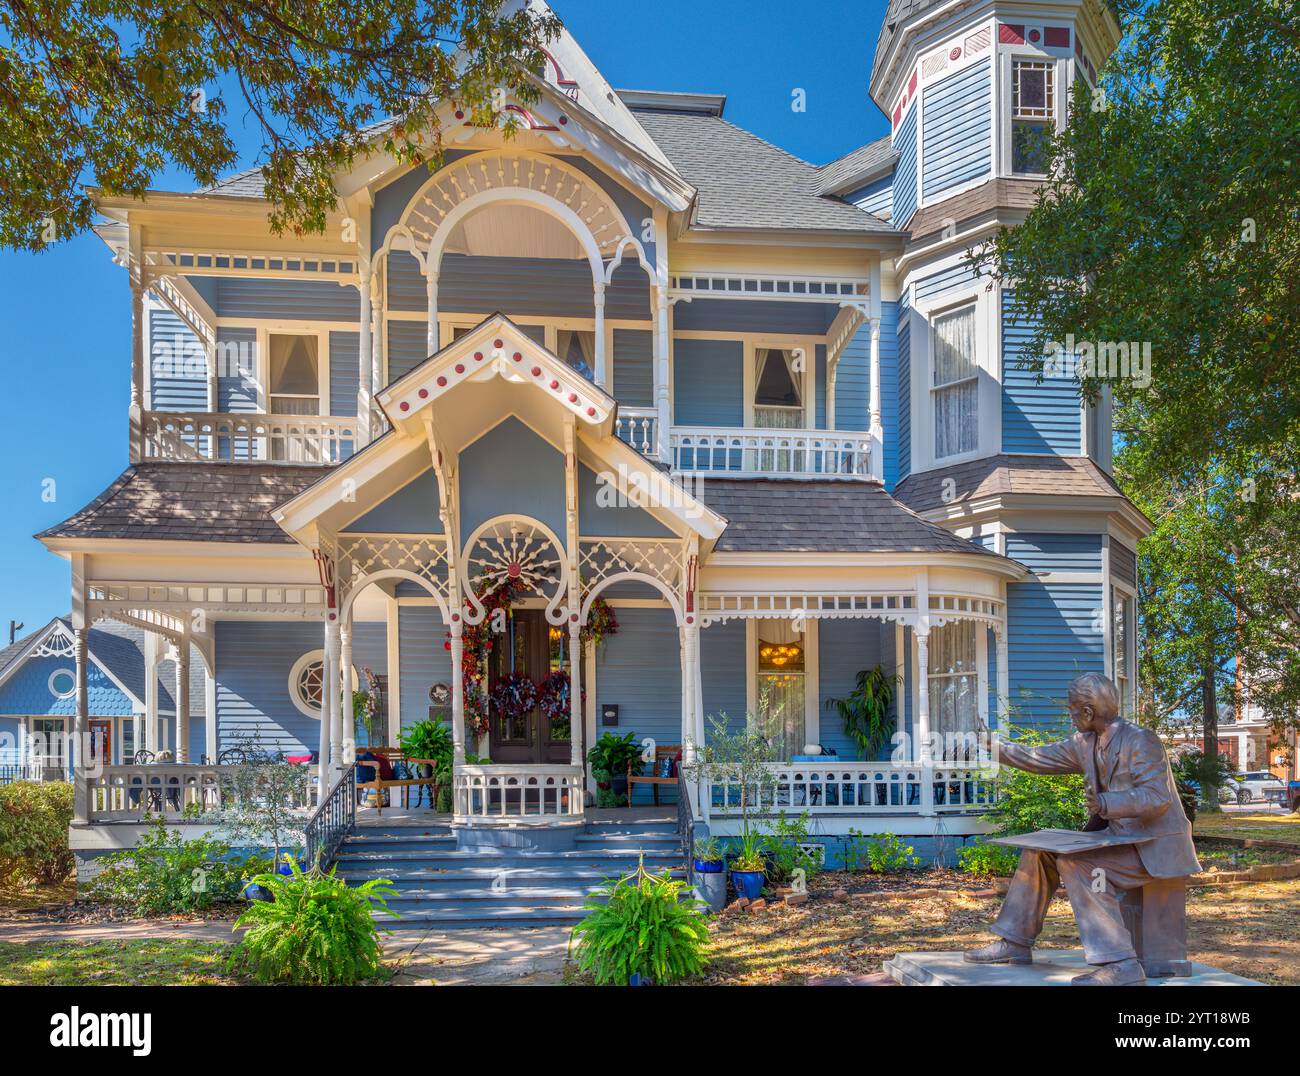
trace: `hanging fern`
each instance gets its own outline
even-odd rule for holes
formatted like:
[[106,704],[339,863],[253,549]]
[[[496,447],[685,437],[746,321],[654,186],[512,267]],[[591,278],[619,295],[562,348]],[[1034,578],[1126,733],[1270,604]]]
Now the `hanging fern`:
[[708,931],[704,903],[693,898],[681,898],[686,883],[673,880],[669,874],[655,875],[646,871],[642,862],[633,876],[607,882],[583,904],[590,913],[573,928],[572,936],[576,941],[576,959],[580,969],[591,972],[597,985],[626,985],[634,973],[660,984],[670,984],[700,973],[706,965]]
[[264,872],[251,880],[271,892],[272,901],[253,901],[234,926],[250,926],[233,955],[233,963],[260,982],[318,985],[347,985],[375,977],[382,970],[379,933],[371,914],[376,909],[396,917],[385,901],[397,892],[387,879],[375,879],[351,888],[332,871],[326,874],[314,868],[305,874],[291,858],[292,876]]
[[889,711],[895,692],[894,679],[887,675],[880,665],[857,672],[854,691],[845,699],[827,699],[825,707],[837,711],[843,723],[845,731],[856,743],[863,758],[870,759],[892,734],[895,722]]

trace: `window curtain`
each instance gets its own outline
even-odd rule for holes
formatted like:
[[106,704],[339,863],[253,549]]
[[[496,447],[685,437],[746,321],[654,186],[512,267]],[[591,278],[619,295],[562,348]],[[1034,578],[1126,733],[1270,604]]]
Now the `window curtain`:
[[805,729],[805,675],[801,672],[789,674],[760,674],[758,687],[759,707],[764,723],[779,746],[782,760],[788,760],[800,752],[806,742]]
[[[763,429],[801,429],[804,425],[803,406],[777,405],[758,403],[765,398],[764,386],[783,388],[788,385],[794,398],[801,404],[800,379],[791,368],[789,353],[783,350],[759,348],[755,353],[756,359],[754,421],[755,427]],[[786,450],[764,450],[759,451],[755,469],[763,471],[788,472],[792,470],[801,470],[803,453]],[[780,363],[782,368],[768,371],[768,363]]]
[[557,352],[564,361],[589,381],[594,380],[595,348],[595,333],[586,331],[561,330],[557,331]]
[[975,356],[975,309],[973,305],[938,317],[933,324],[933,368],[932,393],[936,459],[972,451],[978,447],[978,369]]
[[929,701],[931,733],[936,737],[935,757],[948,761],[963,761],[974,754],[979,726],[977,652],[977,624],[970,621],[958,621],[930,631],[929,640]]

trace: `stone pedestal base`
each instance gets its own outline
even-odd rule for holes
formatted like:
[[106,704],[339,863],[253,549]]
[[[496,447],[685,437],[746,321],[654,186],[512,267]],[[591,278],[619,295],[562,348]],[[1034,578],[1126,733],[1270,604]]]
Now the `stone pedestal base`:
[[[884,969],[896,983],[912,986],[1068,986],[1073,977],[1091,970],[1085,961],[1082,950],[1035,950],[1033,965],[984,965],[965,962],[962,952],[924,952],[900,953],[884,964]],[[1259,986],[1264,984],[1198,963],[1191,963],[1188,975],[1146,980],[1146,986]]]

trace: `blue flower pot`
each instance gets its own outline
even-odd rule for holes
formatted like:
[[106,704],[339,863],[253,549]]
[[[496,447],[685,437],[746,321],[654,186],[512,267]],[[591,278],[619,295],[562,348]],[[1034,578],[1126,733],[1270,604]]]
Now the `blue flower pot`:
[[724,862],[720,860],[714,861],[704,861],[697,859],[694,862],[694,869],[696,873],[707,874],[717,874],[724,872]]
[[257,901],[271,901],[273,897],[270,890],[258,884],[250,882],[244,887],[243,892],[244,898],[250,902]]
[[629,976],[628,985],[633,987],[644,986],[653,986],[653,980],[647,976],[643,976],[638,973],[634,973]]
[[731,870],[731,876],[732,882],[738,896],[753,900],[757,899],[761,896],[765,875],[764,871],[749,871]]

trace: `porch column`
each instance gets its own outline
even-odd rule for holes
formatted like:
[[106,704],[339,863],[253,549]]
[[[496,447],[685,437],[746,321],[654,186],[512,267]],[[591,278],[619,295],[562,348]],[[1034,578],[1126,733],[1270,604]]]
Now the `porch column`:
[[216,682],[213,670],[205,666],[204,691],[204,712],[205,752],[210,764],[216,764],[219,752],[217,729]]
[[685,626],[680,626],[679,631],[679,661],[680,677],[681,739],[683,747],[683,761],[691,761],[695,754],[695,739],[689,678]]
[[571,765],[580,768],[584,767],[583,738],[584,715],[581,701],[582,685],[580,668],[582,663],[581,627],[577,620],[571,618],[569,629],[569,649],[571,672],[570,696],[571,744]]
[[[386,325],[386,295],[384,262],[372,267],[371,276],[372,299],[371,307],[374,324],[371,336],[370,370],[369,374],[372,398],[384,387],[384,364]],[[377,436],[380,419],[376,409],[372,408],[370,433],[371,439]]]
[[996,659],[996,687],[998,700],[997,715],[998,732],[1005,734],[1009,725],[1010,713],[1009,686],[1009,655],[1007,634],[1005,628],[995,633]]
[[928,686],[928,622],[923,633],[919,626],[916,635],[917,659],[917,685],[915,742],[913,746],[913,758],[925,765],[932,761],[930,737]]
[[156,755],[158,748],[159,716],[159,678],[158,673],[160,640],[157,634],[150,632],[145,634],[145,662],[146,672],[144,729],[143,742],[138,738],[135,743],[135,750],[144,749]]
[[188,639],[182,639],[177,645],[177,655],[175,664],[176,684],[175,715],[176,713],[175,758],[178,763],[189,763],[190,703],[189,691],[190,683],[190,660]]
[[605,314],[606,284],[602,281],[595,281],[593,298],[595,315],[595,383],[603,389],[608,388],[605,337]]
[[346,622],[340,628],[341,658],[341,673],[339,721],[344,752],[340,757],[343,766],[350,765],[355,761],[355,720],[352,700],[354,687],[352,680],[353,660],[353,627],[351,613]]
[[331,613],[332,618],[326,621],[322,691],[322,718],[328,720],[329,734],[328,783],[324,791],[328,792],[342,771],[342,731],[339,688],[340,684],[339,668],[340,626],[336,613]]
[[463,655],[463,622],[459,614],[454,614],[450,627],[451,641],[452,689],[452,715],[453,759],[454,767],[462,767],[465,763],[465,733]]
[[129,263],[131,299],[132,339],[132,374],[129,413],[129,461],[137,464],[144,456],[144,376],[146,352],[146,344],[144,334],[144,304],[145,286],[143,278],[143,268],[136,240],[132,245],[132,252]]
[[[438,286],[439,274],[435,268],[426,273],[426,281],[428,321],[427,338],[427,349],[430,356],[439,350],[438,301]],[[598,319],[597,324],[598,333],[601,324]],[[596,342],[599,349],[599,335]]]
[[[327,677],[328,664],[326,660],[322,675],[321,713],[318,746],[318,779],[319,785],[318,804],[323,803],[330,788],[330,735],[329,702],[331,694]],[[325,631],[327,647],[328,645],[328,621]]]
[[871,459],[870,464],[872,477],[879,481],[883,481],[884,474],[883,463],[883,431],[881,411],[881,376],[880,353],[881,320],[879,316],[873,316],[870,323],[870,418],[869,433],[871,444]]
[[701,654],[699,627],[692,616],[688,616],[684,632],[686,666],[685,671],[687,703],[692,739],[698,748],[703,746],[705,737],[702,697]]
[[123,764],[132,764],[134,753],[141,750],[145,723],[144,716],[141,712],[137,711],[132,714],[132,738],[133,750],[132,757],[123,756],[122,760]]
[[71,750],[74,764],[73,777],[74,788],[73,815],[74,822],[88,822],[90,810],[88,705],[87,672],[88,665],[87,632],[83,627],[74,630],[75,709]]
[[661,463],[670,464],[670,408],[669,385],[670,373],[669,352],[670,348],[668,291],[666,281],[662,281],[656,288],[656,302],[654,382],[656,410],[656,454]]
[[371,330],[372,311],[371,304],[371,273],[368,258],[359,263],[359,287],[360,309],[358,328],[359,332],[357,414],[360,440],[363,445],[371,440],[372,391],[371,380],[372,349]]

